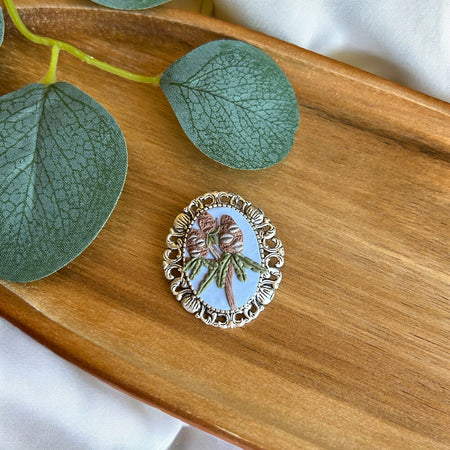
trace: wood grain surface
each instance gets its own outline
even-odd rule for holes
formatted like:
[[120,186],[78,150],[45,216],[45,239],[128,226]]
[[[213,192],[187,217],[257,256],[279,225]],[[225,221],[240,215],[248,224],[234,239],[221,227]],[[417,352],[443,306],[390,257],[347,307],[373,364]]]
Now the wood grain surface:
[[[243,447],[275,449],[286,448],[449,448],[449,327],[450,105],[269,37],[205,17],[161,7],[148,12],[124,12],[102,9],[87,2],[67,1],[48,2],[48,7],[36,7],[37,0],[18,1],[24,22],[35,32],[66,40],[97,57],[130,70],[149,75],[157,74],[192,48],[216,38],[240,38],[263,49],[277,61],[292,82],[300,105],[301,121],[291,154],[275,167],[254,173],[229,169],[205,157],[186,138],[161,90],[108,75],[65,54],[60,54],[59,79],[73,83],[105,106],[121,125],[129,147],[129,171],[123,194],[112,216],[94,243],[67,267],[47,278],[30,284],[0,283],[0,313],[52,350],[118,388],[173,415]],[[258,319],[241,329],[222,330],[207,326],[184,310],[171,294],[161,266],[165,239],[176,215],[196,196],[212,190],[234,191],[259,206],[276,226],[286,252],[283,280],[275,298]],[[6,18],[6,37],[0,52],[0,95],[39,80],[46,73],[50,50],[24,40]]]

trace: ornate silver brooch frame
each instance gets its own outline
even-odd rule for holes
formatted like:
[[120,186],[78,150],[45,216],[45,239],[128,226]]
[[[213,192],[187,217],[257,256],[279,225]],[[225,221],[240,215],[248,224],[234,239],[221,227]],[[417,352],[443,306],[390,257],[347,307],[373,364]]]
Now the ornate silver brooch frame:
[[282,277],[280,269],[284,261],[284,251],[281,241],[275,236],[276,228],[260,209],[238,195],[227,192],[211,192],[200,196],[192,201],[176,218],[167,238],[167,248],[164,253],[163,264],[166,278],[171,281],[171,291],[186,310],[207,324],[221,328],[240,327],[257,317],[267,304],[271,302]]

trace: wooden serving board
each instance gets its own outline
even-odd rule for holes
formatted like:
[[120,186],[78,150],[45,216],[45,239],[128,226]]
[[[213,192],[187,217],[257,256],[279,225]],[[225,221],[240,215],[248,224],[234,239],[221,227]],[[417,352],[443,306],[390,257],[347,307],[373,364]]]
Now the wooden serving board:
[[[155,75],[194,47],[218,38],[237,38],[258,46],[274,58],[292,81],[300,106],[301,122],[291,154],[277,166],[263,171],[247,172],[226,168],[205,157],[186,138],[161,90],[107,74],[61,53],[58,79],[74,83],[106,107],[121,125],[129,148],[129,171],[124,192],[114,213],[94,243],[67,267],[47,278],[30,284],[0,283],[0,313],[46,346],[91,373],[134,396],[240,446],[268,448],[443,448],[449,445],[449,329],[450,105],[267,36],[205,17],[161,7],[147,12],[125,12],[103,9],[87,2],[49,2],[49,6],[33,7],[34,1],[22,1],[20,11],[25,23],[35,32],[65,40],[97,57],[134,72]],[[183,309],[172,295],[161,266],[165,240],[174,218],[194,197],[212,190],[234,191],[259,206],[276,226],[286,250],[283,280],[274,300],[256,320],[241,329],[222,330],[207,326]],[[0,50],[0,95],[39,80],[46,73],[50,50],[24,40],[7,20],[5,43]]]

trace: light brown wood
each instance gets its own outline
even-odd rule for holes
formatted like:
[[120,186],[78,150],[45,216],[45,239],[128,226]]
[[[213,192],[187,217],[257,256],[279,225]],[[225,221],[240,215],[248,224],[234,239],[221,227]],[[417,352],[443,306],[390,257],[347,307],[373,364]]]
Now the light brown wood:
[[[202,155],[184,135],[161,90],[108,75],[62,53],[58,77],[76,85],[102,103],[120,123],[129,147],[129,171],[125,189],[116,209],[101,234],[81,256],[54,275],[32,284],[1,283],[0,313],[60,355],[115,386],[182,419],[241,446],[269,448],[444,448],[449,446],[449,329],[450,105],[315,54],[250,31],[211,19],[161,7],[149,12],[127,13],[98,8],[87,2],[59,2],[48,8],[33,7],[35,0],[20,1],[24,22],[37,32],[69,41],[95,56],[128,69],[150,75],[162,72],[169,64],[199,44],[222,37],[242,39],[265,50],[280,64],[293,84],[300,105],[301,121],[292,152],[282,163],[270,169],[250,173],[225,168]],[[232,190],[258,205],[275,224],[287,250],[283,280],[274,300],[259,318],[242,329],[220,330],[207,326],[183,310],[171,294],[161,266],[166,236],[176,215],[193,198],[211,190]],[[46,73],[50,50],[27,42],[7,22],[6,39],[0,51],[0,95],[40,79]]]

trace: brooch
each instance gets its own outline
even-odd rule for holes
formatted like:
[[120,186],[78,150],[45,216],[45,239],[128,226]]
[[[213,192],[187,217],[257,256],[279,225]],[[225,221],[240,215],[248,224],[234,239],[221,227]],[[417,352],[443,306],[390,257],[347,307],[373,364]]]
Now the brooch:
[[176,218],[167,238],[167,246],[163,258],[163,266],[166,278],[171,281],[171,291],[186,310],[207,324],[221,328],[240,327],[257,317],[267,304],[271,302],[281,280],[281,268],[284,261],[284,250],[281,242],[276,236],[276,228],[260,209],[238,195],[227,192],[211,192],[200,196],[192,201]]

